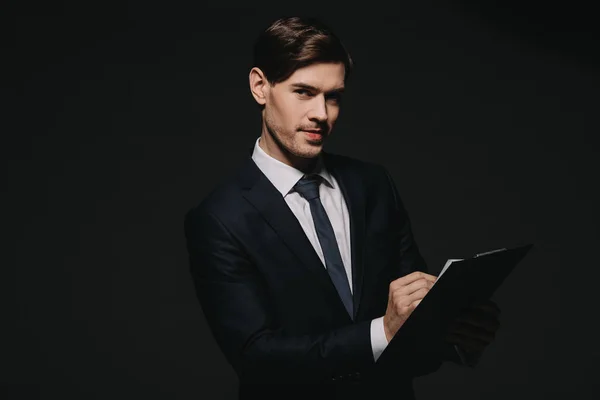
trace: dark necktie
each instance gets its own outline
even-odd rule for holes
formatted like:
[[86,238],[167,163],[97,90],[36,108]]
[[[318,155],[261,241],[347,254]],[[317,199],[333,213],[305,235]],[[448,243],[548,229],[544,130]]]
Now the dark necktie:
[[299,180],[294,187],[299,194],[309,202],[311,213],[318,237],[324,256],[326,268],[331,278],[350,317],[353,318],[353,302],[347,275],[343,263],[335,236],[333,228],[324,208],[319,196],[319,186],[321,182],[321,177],[317,175],[308,175]]

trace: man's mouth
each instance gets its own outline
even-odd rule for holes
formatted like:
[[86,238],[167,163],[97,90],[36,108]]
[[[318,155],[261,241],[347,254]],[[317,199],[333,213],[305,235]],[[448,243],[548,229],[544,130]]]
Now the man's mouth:
[[318,140],[323,138],[322,137],[324,136],[324,131],[322,130],[303,130],[303,132],[305,132],[310,139],[314,139]]

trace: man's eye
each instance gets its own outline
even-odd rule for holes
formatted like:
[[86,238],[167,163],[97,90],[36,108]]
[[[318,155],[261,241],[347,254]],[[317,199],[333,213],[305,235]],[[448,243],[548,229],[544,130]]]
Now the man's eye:
[[297,89],[295,92],[301,95],[306,96],[310,96],[311,94],[308,90],[304,89]]
[[341,101],[341,95],[339,94],[334,94],[327,96],[327,100],[329,100],[338,103]]

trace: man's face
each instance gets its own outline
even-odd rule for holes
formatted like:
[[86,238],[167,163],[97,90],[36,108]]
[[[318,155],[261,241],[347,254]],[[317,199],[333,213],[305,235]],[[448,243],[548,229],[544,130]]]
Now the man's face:
[[265,90],[265,107],[263,111],[263,137],[267,132],[269,137],[273,139],[277,151],[283,153],[284,157],[294,156],[304,158],[315,158],[321,151],[325,140],[331,132],[339,114],[341,95],[344,88],[345,67],[343,63],[317,63],[296,70],[288,79],[272,86],[267,84]]

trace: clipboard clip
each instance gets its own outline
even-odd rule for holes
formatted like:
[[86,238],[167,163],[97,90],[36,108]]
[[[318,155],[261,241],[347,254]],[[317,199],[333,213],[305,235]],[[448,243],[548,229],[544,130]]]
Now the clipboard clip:
[[506,248],[499,248],[501,249],[497,249],[481,253],[475,255],[474,258],[475,258],[486,255],[498,252],[505,251],[508,249]]

